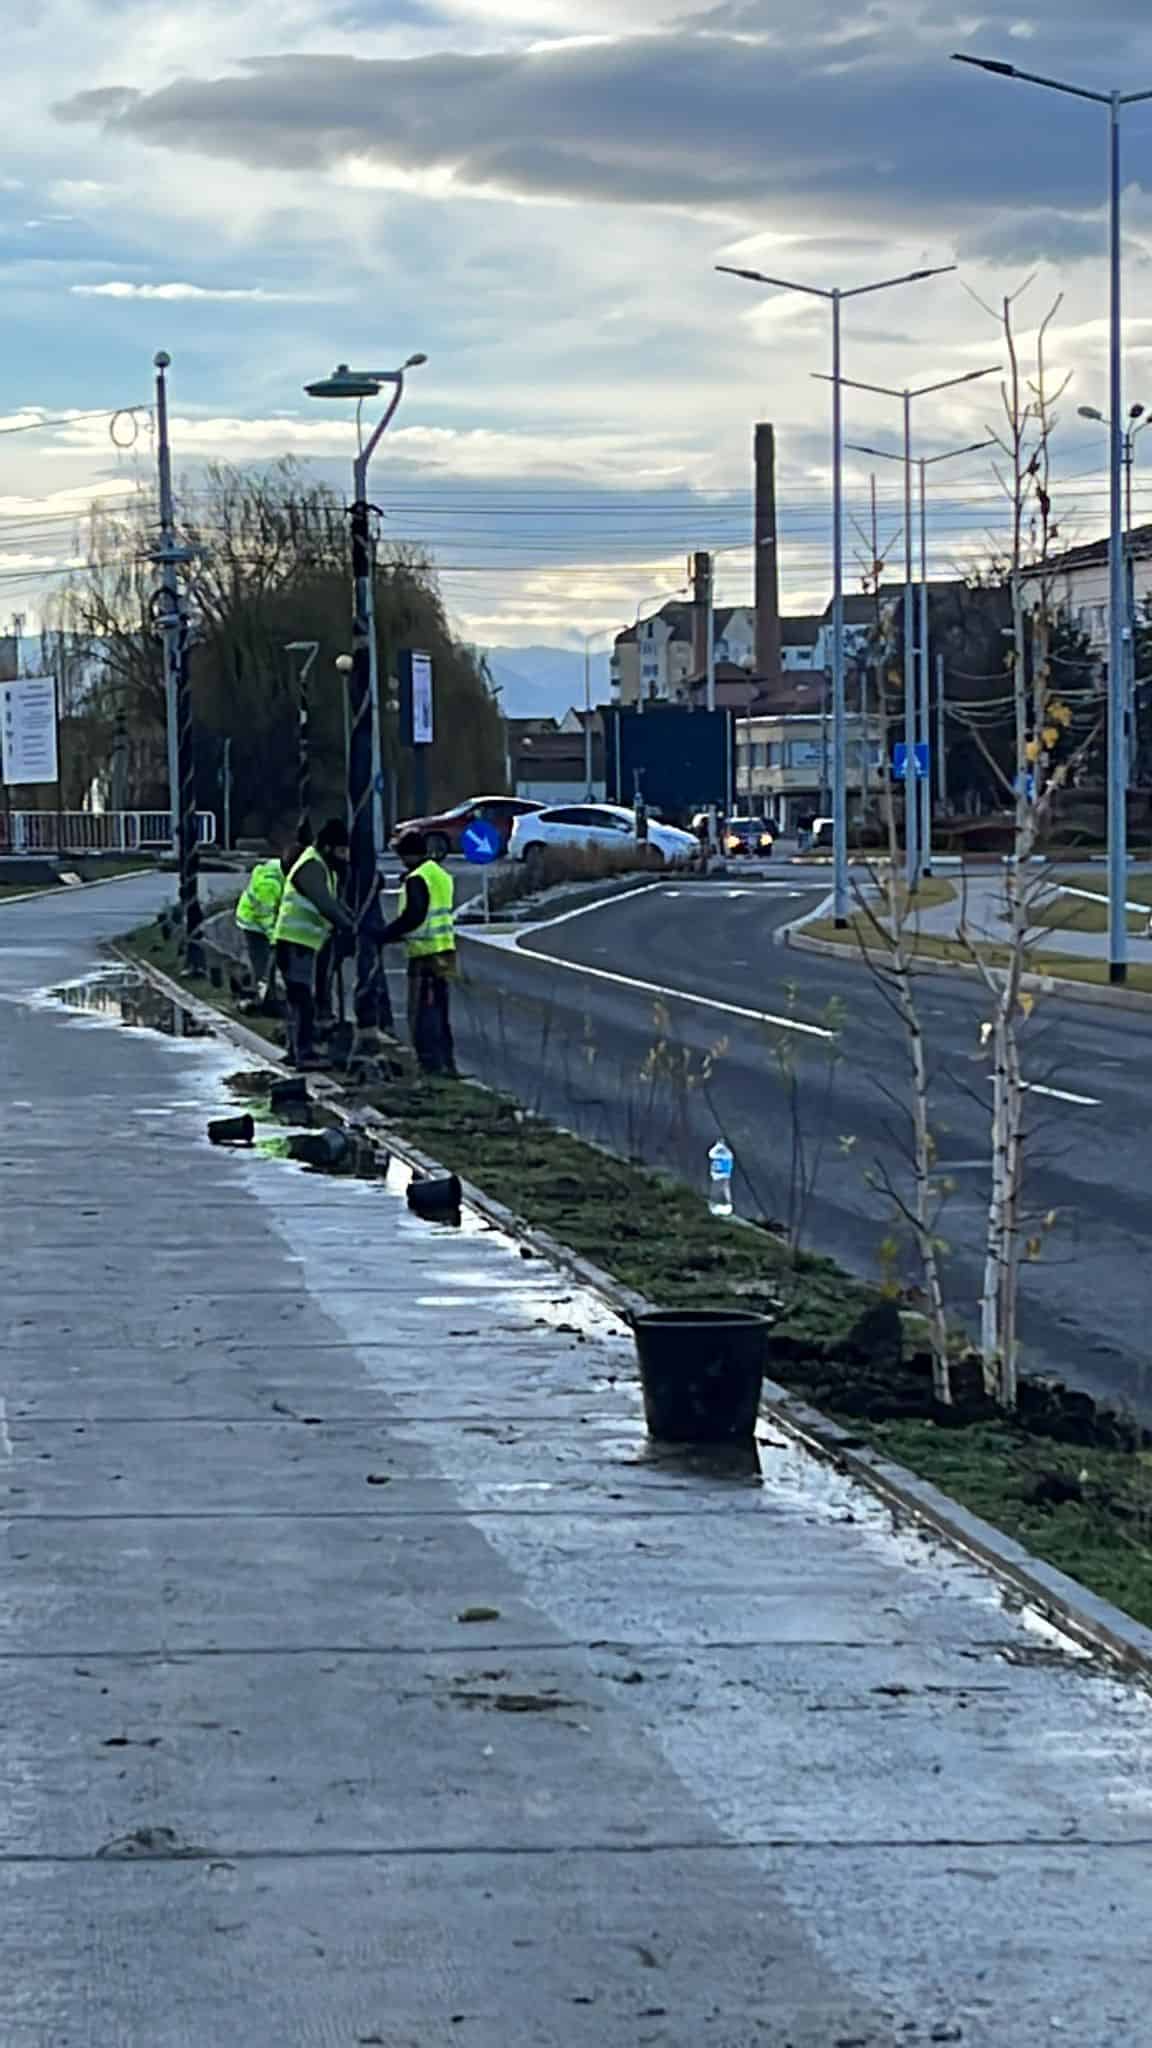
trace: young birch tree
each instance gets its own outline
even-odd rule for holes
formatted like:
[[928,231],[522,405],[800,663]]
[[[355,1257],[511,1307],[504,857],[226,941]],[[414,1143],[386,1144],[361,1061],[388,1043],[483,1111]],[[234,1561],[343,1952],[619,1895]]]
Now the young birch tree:
[[911,1232],[924,1293],[933,1363],[933,1394],[939,1403],[950,1406],[953,1398],[939,1222],[941,1208],[949,1189],[937,1172],[937,1149],[931,1122],[931,1088],[926,1041],[914,983],[917,920],[914,900],[903,879],[891,771],[886,769],[883,786],[888,845],[887,865],[870,867],[871,892],[857,887],[857,935],[867,964],[879,990],[900,1022],[908,1056],[909,1094],[907,1102],[892,1099],[895,1107],[907,1116],[908,1139],[903,1148],[911,1171],[911,1197],[899,1187],[883,1161],[872,1168],[869,1177]]
[[1008,360],[1002,391],[1005,423],[992,431],[1008,466],[1000,474],[1011,503],[1010,563],[1011,635],[1007,660],[1014,728],[1014,771],[1009,790],[1014,809],[1013,852],[1005,867],[1005,963],[994,966],[963,915],[960,932],[989,992],[992,1013],[981,1030],[992,1061],[992,1178],[986,1230],[980,1322],[980,1348],[988,1390],[1005,1408],[1016,1406],[1018,1377],[1018,1305],[1020,1266],[1026,1251],[1022,1213],[1025,1084],[1021,1065],[1021,1036],[1034,1008],[1034,996],[1024,985],[1034,928],[1035,886],[1028,867],[1046,832],[1054,798],[1095,735],[1076,748],[1071,743],[1072,708],[1054,685],[1052,653],[1055,618],[1050,546],[1055,536],[1050,495],[1050,449],[1055,407],[1069,379],[1052,388],[1047,365],[1048,334],[1061,302],[1057,298],[1038,328],[1034,366],[1026,373],[1022,365],[1011,297],[1004,300],[999,318]]

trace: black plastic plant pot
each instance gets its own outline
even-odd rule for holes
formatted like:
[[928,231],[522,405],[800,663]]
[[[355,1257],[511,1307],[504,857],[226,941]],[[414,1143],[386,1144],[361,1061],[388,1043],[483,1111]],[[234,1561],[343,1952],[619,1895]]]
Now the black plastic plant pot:
[[444,1221],[458,1217],[462,1200],[461,1182],[455,1174],[444,1176],[413,1179],[408,1187],[407,1200],[410,1209],[425,1218]]
[[251,1145],[255,1135],[254,1117],[246,1113],[241,1115],[215,1120],[208,1124],[208,1136],[213,1145],[235,1144]]
[[338,1129],[328,1129],[313,1133],[292,1133],[288,1140],[289,1156],[294,1160],[311,1168],[330,1169],[342,1164],[348,1155],[349,1142],[345,1133]]
[[669,1310],[645,1313],[633,1319],[648,1433],[655,1440],[666,1443],[729,1444],[753,1440],[767,1358],[770,1322],[752,1311]]
[[309,1098],[308,1084],[304,1075],[275,1080],[271,1084],[269,1090],[269,1106],[274,1110],[307,1102]]

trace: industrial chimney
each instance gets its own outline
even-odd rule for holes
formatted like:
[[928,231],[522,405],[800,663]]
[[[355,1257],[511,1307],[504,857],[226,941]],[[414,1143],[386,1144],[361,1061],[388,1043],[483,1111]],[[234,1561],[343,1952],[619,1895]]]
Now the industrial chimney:
[[754,510],[755,611],[756,615],[755,663],[757,677],[767,692],[774,693],[779,690],[781,674],[781,651],[775,473],[775,445],[774,426],[761,422],[755,427],[754,450],[755,483]]

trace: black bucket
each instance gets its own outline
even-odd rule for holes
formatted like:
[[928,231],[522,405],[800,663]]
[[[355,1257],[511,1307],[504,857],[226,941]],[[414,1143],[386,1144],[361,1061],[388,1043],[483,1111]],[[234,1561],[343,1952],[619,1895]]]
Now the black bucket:
[[462,1198],[461,1182],[454,1173],[443,1177],[428,1177],[413,1179],[408,1187],[407,1200],[409,1208],[419,1215],[428,1219],[441,1221],[458,1220]]
[[233,1144],[251,1145],[255,1135],[255,1124],[251,1114],[246,1114],[214,1120],[208,1124],[208,1138],[213,1145]]
[[756,1313],[732,1310],[671,1310],[644,1313],[633,1320],[649,1436],[665,1443],[728,1444],[753,1440],[768,1352],[769,1321]]
[[274,1110],[305,1103],[310,1099],[306,1076],[300,1075],[272,1081],[268,1091],[270,1107]]
[[315,1169],[330,1170],[343,1164],[349,1155],[349,1139],[342,1129],[328,1129],[312,1133],[291,1133],[288,1139],[288,1153],[293,1160]]

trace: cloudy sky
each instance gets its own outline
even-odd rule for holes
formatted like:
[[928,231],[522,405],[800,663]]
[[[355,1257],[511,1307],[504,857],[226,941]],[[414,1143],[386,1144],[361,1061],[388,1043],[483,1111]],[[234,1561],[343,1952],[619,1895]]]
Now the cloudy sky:
[[[1143,0],[1098,0],[1089,40],[1075,0],[964,9],[933,0],[729,0],[692,12],[659,0],[274,0],[36,0],[5,28],[6,132],[0,207],[5,319],[0,422],[0,615],[37,609],[69,551],[76,514],[94,493],[126,493],[150,473],[149,421],[88,419],[23,432],[28,422],[146,402],[155,348],[170,349],[177,466],[195,488],[195,467],[214,456],[256,462],[290,451],[342,482],[352,434],[341,409],[304,400],[300,387],[341,358],[378,366],[426,350],[373,481],[394,533],[435,545],[448,600],[464,631],[484,643],[564,642],[620,623],[680,580],[686,549],[716,548],[722,598],[747,596],[751,424],[770,417],[778,428],[786,601],[824,604],[828,585],[827,446],[827,314],[816,300],[760,292],[714,273],[721,262],[847,287],[922,265],[959,263],[953,275],[863,300],[846,315],[846,372],[869,382],[927,384],[998,360],[996,328],[971,294],[992,302],[1036,270],[1023,326],[1063,290],[1055,354],[1075,375],[1058,442],[1064,533],[1079,540],[1101,529],[1100,437],[1074,410],[1105,398],[1103,112],[950,64],[961,47],[1095,85],[1152,83]],[[1152,399],[1152,110],[1126,116],[1129,397]],[[981,546],[1002,515],[981,456],[937,471],[932,567],[941,574]],[[921,444],[933,452],[980,438],[997,405],[994,380],[919,405]],[[860,394],[848,406],[849,438],[895,449],[899,408]],[[900,472],[880,464],[882,539],[896,541]],[[852,456],[852,508],[863,515],[870,460]]]

